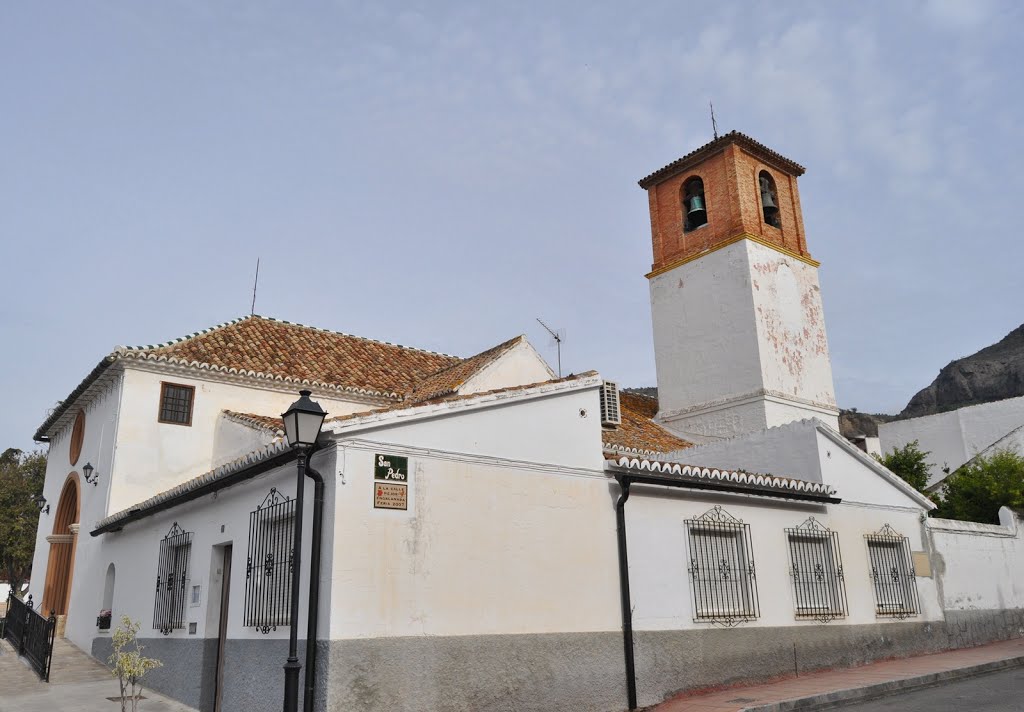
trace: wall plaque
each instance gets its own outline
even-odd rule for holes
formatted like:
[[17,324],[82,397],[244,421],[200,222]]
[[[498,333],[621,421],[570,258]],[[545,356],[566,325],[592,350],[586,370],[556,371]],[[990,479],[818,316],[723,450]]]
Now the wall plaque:
[[376,454],[374,461],[374,476],[375,480],[406,482],[408,481],[408,458],[400,456],[380,454]]
[[390,509],[397,510],[407,510],[407,485],[386,482],[374,482],[374,508]]

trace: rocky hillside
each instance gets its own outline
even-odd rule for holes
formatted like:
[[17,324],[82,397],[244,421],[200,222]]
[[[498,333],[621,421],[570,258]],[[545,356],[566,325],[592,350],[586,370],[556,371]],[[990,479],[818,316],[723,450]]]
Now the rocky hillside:
[[1020,325],[995,345],[984,348],[972,355],[953,361],[941,369],[936,379],[927,387],[916,394],[900,414],[900,418],[917,417],[956,409],[965,406],[1020,396],[1024,396],[1024,325]]
[[895,420],[897,416],[882,414],[861,413],[854,409],[841,409],[839,419],[840,431],[843,436],[847,438],[858,436],[877,437],[879,424]]

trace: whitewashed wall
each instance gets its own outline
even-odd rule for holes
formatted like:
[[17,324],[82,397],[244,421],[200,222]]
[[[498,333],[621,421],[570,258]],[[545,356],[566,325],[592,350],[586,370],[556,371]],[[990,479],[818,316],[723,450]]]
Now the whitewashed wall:
[[[163,374],[132,367],[125,370],[125,384],[114,476],[116,484],[111,494],[108,512],[116,512],[190,478],[210,470],[230,457],[223,431],[218,429],[222,409],[278,417],[298,397],[297,390],[273,390],[253,387],[249,384],[231,383],[196,378],[193,374]],[[195,387],[192,426],[187,426],[157,422],[162,380]],[[313,396],[331,416],[372,409],[368,404],[342,400],[314,391]]]
[[[111,473],[118,422],[118,406],[121,394],[121,378],[113,373],[104,389],[84,405],[73,407],[75,412],[81,408],[85,411],[85,427],[81,453],[75,465],[70,464],[70,446],[73,421],[50,439],[43,493],[50,508],[49,513],[40,513],[37,530],[30,591],[36,604],[42,602],[51,546],[45,538],[52,534],[61,493],[68,478],[74,472],[80,481],[79,522],[83,523],[82,529],[87,530],[89,524],[105,516],[111,481]],[[95,485],[85,483],[81,468],[87,463],[92,464],[97,478]],[[79,577],[73,576],[71,593],[72,599],[80,582]],[[83,531],[79,538],[87,536]]]
[[528,341],[522,339],[517,345],[469,379],[457,390],[461,394],[477,393],[520,385],[527,385],[546,381],[556,376]]
[[933,568],[941,579],[941,590],[944,607],[950,610],[995,610],[1024,608],[1024,534],[1021,520],[1009,508],[1003,507],[999,511],[1000,525],[995,525],[940,519],[927,519],[927,528],[934,545]]
[[[363,432],[340,441],[337,514],[331,638],[599,631],[614,631],[620,627],[613,489],[603,474],[597,392],[595,385],[583,390]],[[373,509],[373,454],[408,456],[411,480],[408,512]]]
[[949,412],[880,424],[879,435],[883,451],[887,452],[917,440],[922,450],[931,453],[928,460],[931,465],[929,484],[934,484],[945,476],[942,469],[945,465],[954,470],[1017,428],[1024,425],[1024,396],[967,407]]
[[[171,632],[169,638],[193,638],[216,637],[218,628],[222,546],[233,543],[233,556],[228,637],[243,639],[288,638],[288,628],[284,626],[265,635],[243,625],[243,617],[249,516],[274,486],[286,496],[295,497],[296,468],[292,463],[248,481],[125,526],[123,530],[92,537],[84,526],[80,538],[75,588],[68,617],[67,637],[84,650],[90,650],[92,638],[105,634],[97,631],[95,621],[102,604],[106,572],[110,563],[114,563],[116,576],[112,609],[115,623],[125,614],[142,623],[141,637],[155,637],[161,634],[152,628],[159,545],[176,521],[183,531],[193,532],[189,587],[201,586],[200,605],[186,607],[185,628]],[[303,599],[306,590],[311,532],[313,485],[307,478],[303,542]],[[328,490],[333,486],[334,454],[332,450],[314,455],[314,465],[324,474]],[[325,498],[325,535],[324,562],[328,562],[333,540],[331,529],[333,518],[332,497]],[[300,630],[305,631],[305,604],[300,607]],[[197,632],[191,636],[188,631],[189,622],[197,623]],[[329,616],[329,609],[324,605],[321,616]],[[327,627],[327,618],[322,618],[324,631]]]
[[709,438],[730,437],[814,416],[838,428],[830,359],[816,267],[749,240],[741,240],[650,279],[650,287],[660,405],[659,418],[680,434]]

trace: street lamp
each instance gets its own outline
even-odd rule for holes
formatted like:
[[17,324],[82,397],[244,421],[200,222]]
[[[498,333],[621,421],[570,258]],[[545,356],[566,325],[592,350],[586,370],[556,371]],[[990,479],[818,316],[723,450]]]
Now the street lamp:
[[282,416],[288,443],[297,452],[297,483],[293,543],[293,557],[290,610],[289,655],[284,667],[285,675],[284,712],[298,712],[299,673],[301,668],[297,655],[297,627],[299,614],[300,576],[300,561],[305,472],[309,453],[316,441],[327,413],[315,402],[310,399],[311,391],[301,389],[300,396]]
[[41,494],[40,494],[33,497],[33,499],[40,512],[48,514],[50,510],[50,508],[45,497]]

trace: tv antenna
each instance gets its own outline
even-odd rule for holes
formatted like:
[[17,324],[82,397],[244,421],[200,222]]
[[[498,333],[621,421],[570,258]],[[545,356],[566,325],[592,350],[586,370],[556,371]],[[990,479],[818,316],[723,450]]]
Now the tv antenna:
[[713,136],[716,141],[719,137],[713,107],[713,102],[709,101],[710,112],[713,129]]
[[564,329],[555,330],[551,329],[548,325],[539,318],[536,319],[551,336],[552,340],[556,347],[557,351],[558,375],[561,379],[562,375],[560,351],[561,344],[565,337],[565,333]]
[[253,291],[252,303],[251,308],[251,312],[250,314],[252,317],[255,313],[255,308],[256,294],[258,283],[258,277],[260,260],[258,257],[256,268]]

